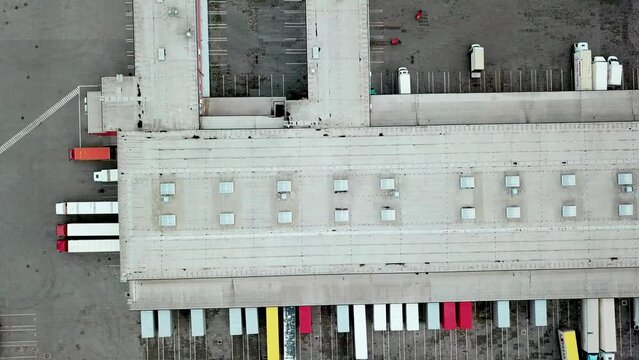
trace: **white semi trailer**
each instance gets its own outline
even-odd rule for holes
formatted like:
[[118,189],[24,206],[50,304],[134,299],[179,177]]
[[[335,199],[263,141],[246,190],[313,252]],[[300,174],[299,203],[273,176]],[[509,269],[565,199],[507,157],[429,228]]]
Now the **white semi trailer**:
[[581,325],[580,329],[581,339],[581,349],[585,354],[584,359],[591,360],[596,360],[599,352],[599,299],[582,299],[581,304]]
[[573,47],[573,59],[574,81],[574,87],[576,91],[581,91],[592,90],[592,54],[588,47],[588,43],[584,42],[576,42]]
[[64,202],[56,204],[56,214],[61,215],[78,215],[101,214],[118,214],[118,201],[100,201],[98,202]]
[[111,252],[115,253],[120,251],[120,244],[118,239],[85,239],[79,240],[61,239],[57,241],[57,252],[82,253],[100,253]]
[[601,56],[594,56],[592,64],[592,90],[608,90],[608,64],[605,58]]
[[616,325],[615,318],[614,299],[609,298],[607,299],[599,299],[599,345],[600,349],[599,358],[601,360],[614,360],[615,354],[617,350],[616,337]]

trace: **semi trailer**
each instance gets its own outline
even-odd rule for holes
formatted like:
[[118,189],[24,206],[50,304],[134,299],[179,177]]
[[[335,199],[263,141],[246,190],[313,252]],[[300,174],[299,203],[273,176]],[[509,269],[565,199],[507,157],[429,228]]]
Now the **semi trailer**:
[[97,202],[64,202],[56,204],[56,215],[78,215],[101,214],[118,214],[118,201],[99,201]]
[[80,161],[103,160],[116,160],[116,147],[112,146],[105,146],[103,147],[83,147],[73,148],[69,149],[69,160]]
[[578,42],[573,45],[573,59],[574,81],[574,89],[577,91],[581,91],[592,90],[592,56],[591,52],[588,48],[588,43],[584,42]]
[[120,252],[120,244],[118,239],[82,239],[78,240],[68,239],[61,239],[57,241],[57,252],[82,253],[93,253],[116,252]]
[[69,223],[67,224],[58,224],[56,227],[56,235],[60,237],[114,237],[119,236],[119,223]]

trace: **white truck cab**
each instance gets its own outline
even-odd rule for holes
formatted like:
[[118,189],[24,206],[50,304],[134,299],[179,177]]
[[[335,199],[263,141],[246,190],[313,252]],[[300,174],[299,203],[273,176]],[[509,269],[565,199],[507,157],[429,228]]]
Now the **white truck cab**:
[[607,85],[610,87],[618,87],[622,85],[622,81],[623,67],[619,62],[618,58],[615,56],[609,56],[607,60],[608,64],[607,79]]
[[575,42],[573,46],[573,52],[578,52],[586,50],[588,50],[588,43],[586,42]]

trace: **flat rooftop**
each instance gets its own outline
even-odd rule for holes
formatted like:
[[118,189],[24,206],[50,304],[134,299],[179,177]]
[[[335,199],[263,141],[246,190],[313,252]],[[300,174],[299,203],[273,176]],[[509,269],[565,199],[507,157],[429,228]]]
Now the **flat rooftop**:
[[[196,0],[144,1],[133,0],[135,55],[135,74],[141,102],[138,112],[139,120],[142,120],[142,128],[148,130],[198,129],[199,123],[197,68],[197,38]],[[137,128],[137,120],[126,123],[127,127],[122,126],[123,131]]]
[[[636,204],[635,192],[625,193],[617,183],[618,172],[638,175],[638,122],[620,123],[560,124],[355,128],[316,131],[309,129],[222,131],[122,132],[118,135],[121,260],[121,280],[246,277],[304,275],[397,273],[621,267],[638,266],[639,237],[637,215],[619,216],[618,204]],[[505,176],[519,176],[518,195],[505,187]],[[474,189],[460,189],[460,176],[474,176]],[[160,194],[161,184],[174,184],[174,193],[163,201]],[[290,180],[290,193],[277,193],[277,180]],[[160,226],[160,215],[175,215],[175,226]],[[576,175],[573,187],[562,187],[561,175]],[[380,179],[394,179],[394,190],[380,190]],[[519,207],[520,217],[507,219],[505,207]],[[461,209],[473,207],[474,219],[461,220]],[[563,206],[575,206],[576,217],[562,217]],[[338,221],[336,212],[348,209],[348,221]],[[382,210],[394,210],[394,220],[382,219]],[[290,222],[278,222],[278,212],[290,213]],[[345,185],[334,180],[347,180],[347,192],[335,192]]]
[[368,0],[345,1],[339,0],[306,0],[306,27],[308,78],[308,100],[298,100],[287,103],[292,124],[304,126],[311,124],[322,127],[339,127],[370,126],[369,105],[370,78],[369,55]]
[[639,110],[639,95],[638,91],[618,90],[616,91],[582,91],[495,93],[449,94],[424,94],[371,96],[371,126],[412,126],[466,124],[515,124],[538,123],[636,121]]

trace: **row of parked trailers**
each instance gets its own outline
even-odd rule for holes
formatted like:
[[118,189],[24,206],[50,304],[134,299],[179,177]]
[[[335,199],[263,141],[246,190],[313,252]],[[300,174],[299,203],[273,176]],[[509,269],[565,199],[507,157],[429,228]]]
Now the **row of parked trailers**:
[[[296,359],[297,349],[297,332],[304,334],[312,333],[311,306],[300,306],[298,307],[269,307],[265,308],[267,348],[267,360],[278,360],[282,358],[286,360]],[[419,322],[420,304],[373,304],[373,331],[418,331],[420,326]],[[447,303],[428,303],[424,305],[427,329],[436,330],[471,329],[473,322],[472,302]],[[355,359],[368,359],[367,322],[366,305],[337,305],[337,333],[349,333],[353,324]],[[172,333],[171,310],[158,310],[156,316],[155,311],[141,311],[141,332],[143,338],[162,337],[170,337]],[[229,313],[229,332],[231,336],[244,335],[254,335],[259,333],[258,308],[230,308]],[[547,326],[546,300],[533,300],[531,304],[531,323],[536,326]],[[510,310],[508,301],[497,301],[495,305],[495,322],[498,327],[510,327]],[[203,336],[206,328],[205,317],[202,309],[193,309],[191,313],[191,336]],[[351,318],[351,306],[353,314]]]

